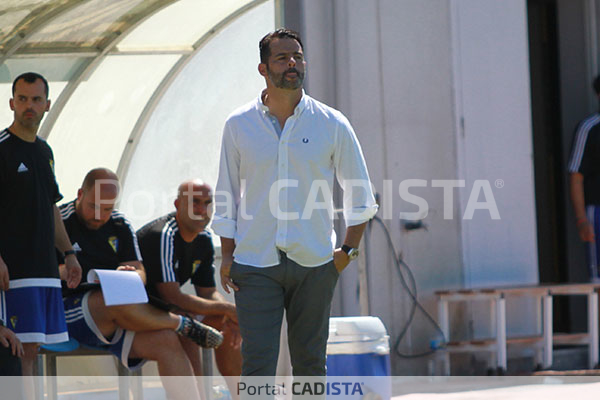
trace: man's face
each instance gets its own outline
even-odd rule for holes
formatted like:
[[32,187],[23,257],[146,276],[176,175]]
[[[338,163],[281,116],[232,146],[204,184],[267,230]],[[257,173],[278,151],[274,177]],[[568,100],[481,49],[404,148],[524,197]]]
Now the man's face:
[[301,88],[304,81],[306,64],[301,46],[296,40],[288,38],[276,38],[270,44],[270,49],[271,53],[266,68],[267,77],[277,88],[293,90]]
[[178,223],[183,226],[189,231],[198,233],[203,231],[209,223],[212,216],[212,193],[209,187],[204,185],[189,184],[178,197],[175,203],[178,217]]
[[98,187],[93,187],[85,191],[79,188],[77,200],[76,212],[80,221],[90,230],[97,230],[107,223],[110,218],[111,214],[114,209],[118,194],[118,190],[113,184],[105,184]]
[[14,117],[15,121],[24,127],[29,128],[38,128],[44,115],[48,110],[50,105],[50,101],[46,99],[45,85],[41,79],[36,79],[34,83],[29,83],[22,79],[15,83],[15,91],[12,99],[9,100],[10,107],[14,112]]

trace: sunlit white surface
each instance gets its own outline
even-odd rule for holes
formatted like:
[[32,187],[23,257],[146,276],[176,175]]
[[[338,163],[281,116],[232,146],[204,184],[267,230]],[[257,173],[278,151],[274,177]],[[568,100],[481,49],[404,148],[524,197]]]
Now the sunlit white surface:
[[172,84],[153,113],[142,135],[124,180],[124,191],[119,207],[127,214],[136,227],[140,227],[148,221],[173,209],[173,202],[179,182],[192,177],[201,178],[212,185],[216,184],[222,129],[226,118],[234,109],[258,96],[265,83],[256,70],[259,61],[258,44],[260,38],[274,27],[274,6],[271,0],[246,13],[218,34],[199,51]]

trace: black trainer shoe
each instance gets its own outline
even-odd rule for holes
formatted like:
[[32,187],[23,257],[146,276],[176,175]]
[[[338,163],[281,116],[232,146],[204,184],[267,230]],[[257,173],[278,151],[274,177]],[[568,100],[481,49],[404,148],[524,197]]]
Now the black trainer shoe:
[[223,335],[217,330],[209,326],[187,317],[182,317],[184,322],[184,327],[180,334],[191,339],[200,346],[207,348],[217,348],[223,341]]

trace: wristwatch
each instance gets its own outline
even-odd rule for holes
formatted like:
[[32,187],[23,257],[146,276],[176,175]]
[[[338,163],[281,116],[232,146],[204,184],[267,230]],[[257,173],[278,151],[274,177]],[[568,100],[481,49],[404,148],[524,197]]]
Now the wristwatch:
[[342,244],[341,250],[345,252],[348,256],[350,261],[354,260],[355,259],[359,256],[359,249],[357,248],[353,248],[349,246],[344,244],[343,246]]

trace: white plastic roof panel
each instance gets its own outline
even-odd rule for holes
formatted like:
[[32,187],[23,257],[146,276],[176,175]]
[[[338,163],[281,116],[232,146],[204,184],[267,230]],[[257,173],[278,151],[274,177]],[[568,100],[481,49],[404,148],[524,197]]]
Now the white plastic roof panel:
[[[217,24],[239,9],[252,2],[251,0],[180,0],[155,14],[142,23],[139,27],[120,42],[116,48],[120,51],[161,50],[183,49],[191,50],[191,46],[203,35],[208,32]],[[178,21],[175,28],[172,21]]]
[[48,138],[49,143],[53,146],[56,162],[56,175],[65,199],[73,199],[87,171],[96,167],[103,166],[116,170],[130,133],[146,103],[156,87],[180,56],[176,55],[139,55],[137,56],[107,56],[88,81],[82,82],[65,107]]
[[67,0],[27,1],[1,0],[0,5],[0,62],[11,56],[53,53],[99,53],[113,45],[115,40],[152,14],[179,0]]
[[[4,64],[0,65],[0,82],[12,82],[15,77],[24,72],[30,71],[34,71],[39,73],[46,77],[49,82],[56,81],[69,81],[86,60],[86,58],[68,57],[44,57],[42,61],[38,57],[26,58],[20,58],[8,59]],[[57,98],[56,93],[51,93],[52,98]]]
[[145,0],[89,0],[54,19],[52,23],[31,36],[24,48],[51,44],[57,47],[94,47],[106,37],[114,34],[121,18]]
[[52,0],[3,0],[0,4],[0,51],[4,51],[8,42],[13,39],[22,24],[26,23],[27,16],[32,14],[36,10],[40,11],[43,7],[56,2]]

